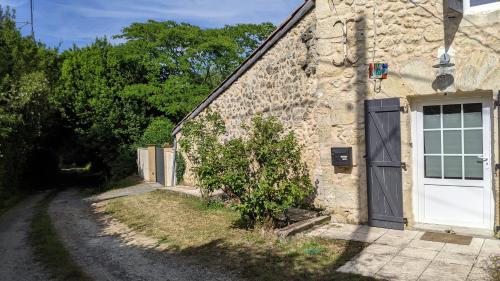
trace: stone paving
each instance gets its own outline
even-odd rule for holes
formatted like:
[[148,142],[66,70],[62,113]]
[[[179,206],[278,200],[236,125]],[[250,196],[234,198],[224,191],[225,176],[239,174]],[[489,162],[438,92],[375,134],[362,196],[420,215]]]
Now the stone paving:
[[365,226],[331,223],[311,229],[306,235],[331,239],[353,240],[371,243],[368,247],[350,261],[337,270],[346,273],[353,273],[388,280],[429,280],[472,281],[487,280],[485,268],[489,259],[493,255],[500,255],[500,240],[477,238],[473,238],[468,246],[454,244],[419,240],[425,232],[417,231],[408,231],[390,230]]

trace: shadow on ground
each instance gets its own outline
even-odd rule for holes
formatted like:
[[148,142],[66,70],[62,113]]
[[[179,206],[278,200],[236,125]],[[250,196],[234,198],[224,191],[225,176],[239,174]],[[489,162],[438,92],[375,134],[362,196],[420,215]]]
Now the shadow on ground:
[[[140,232],[143,227],[137,220],[131,226],[133,231],[118,227],[111,226],[113,236],[119,243],[124,255],[133,252],[139,252],[156,262],[163,259],[175,261],[189,266],[205,268],[210,272],[228,273],[244,280],[374,280],[374,279],[357,275],[336,272],[337,269],[363,250],[366,244],[354,241],[332,240],[309,238],[305,241],[300,237],[289,242],[269,242],[272,237],[263,235],[255,235],[256,231],[244,230],[248,233],[242,232],[243,238],[237,241],[223,238],[208,238],[197,245],[181,249],[170,246],[176,237],[162,237],[153,234],[156,238],[148,238]],[[109,234],[109,227],[114,224],[110,220],[109,213],[100,212],[94,213],[95,221],[100,221],[99,232]],[[242,230],[235,221],[232,227]],[[164,266],[171,266],[167,262]],[[152,218],[143,218],[147,221]]]
[[[302,257],[295,253],[284,255],[277,254],[272,250],[256,251],[253,247],[238,246],[236,247],[228,245],[222,240],[214,240],[202,246],[185,249],[177,253],[181,256],[193,258],[200,261],[209,266],[216,266],[223,269],[226,268],[230,270],[235,271],[242,277],[249,280],[374,280],[374,279],[352,274],[344,274],[335,271],[358,253],[363,248],[362,244],[352,245],[336,259],[326,263],[317,255],[311,255],[306,257],[309,261],[318,266],[311,268],[300,267]],[[345,240],[340,243],[352,244]]]

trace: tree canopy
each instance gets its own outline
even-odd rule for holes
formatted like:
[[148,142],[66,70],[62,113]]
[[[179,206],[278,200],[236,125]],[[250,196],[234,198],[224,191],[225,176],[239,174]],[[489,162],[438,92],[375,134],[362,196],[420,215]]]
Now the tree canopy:
[[[255,24],[242,24],[206,29],[189,24],[170,21],[149,21],[142,23],[133,23],[113,38],[123,43],[114,44],[105,38],[99,38],[91,45],[80,48],[75,46],[63,52],[49,48],[30,37],[23,37],[16,28],[14,12],[8,8],[0,8],[0,186],[17,186],[18,183],[6,183],[7,179],[22,178],[23,173],[12,171],[30,170],[30,163],[43,162],[47,158],[57,158],[59,163],[85,159],[91,162],[94,169],[101,171],[109,179],[117,179],[135,171],[135,147],[148,143],[160,145],[171,142],[170,130],[230,74],[275,28],[271,23]],[[36,161],[32,161],[36,154],[44,156]],[[15,157],[17,167],[10,166]]]
[[53,159],[46,159],[45,165],[31,172],[31,176],[27,180],[24,176],[31,163],[37,163],[42,155],[47,154],[50,147],[46,146],[47,143],[53,143],[54,129],[59,124],[56,112],[50,105],[50,100],[53,87],[58,79],[59,67],[59,58],[56,50],[47,48],[43,44],[36,42],[31,37],[23,37],[16,28],[14,18],[14,11],[0,7],[0,144],[0,201],[3,194],[14,192],[16,188],[34,178],[42,181],[48,169],[53,168]]

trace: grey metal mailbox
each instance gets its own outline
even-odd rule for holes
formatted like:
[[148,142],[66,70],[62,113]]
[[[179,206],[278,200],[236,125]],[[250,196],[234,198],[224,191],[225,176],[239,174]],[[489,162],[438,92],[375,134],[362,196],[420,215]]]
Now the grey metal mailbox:
[[341,166],[348,167],[353,165],[352,156],[352,147],[335,147],[331,149],[332,163],[333,166]]

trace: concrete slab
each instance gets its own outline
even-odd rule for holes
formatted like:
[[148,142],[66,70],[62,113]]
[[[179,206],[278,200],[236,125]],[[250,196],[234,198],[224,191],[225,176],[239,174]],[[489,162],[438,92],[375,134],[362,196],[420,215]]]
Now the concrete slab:
[[410,242],[409,247],[423,249],[439,251],[444,247],[445,243],[437,242],[430,241],[420,240],[420,237],[425,233],[421,232]]
[[457,234],[464,235],[468,235],[478,237],[490,237],[494,235],[493,231],[489,230],[473,228],[453,226],[441,225],[429,224],[425,224],[419,223],[411,227],[415,230],[424,231],[445,232],[451,230]]
[[436,256],[435,261],[444,263],[457,264],[463,265],[466,266],[472,266],[476,261],[476,257],[471,255],[467,255],[456,253],[445,252],[441,252]]
[[388,229],[379,228],[375,227],[371,227],[366,225],[362,225],[358,227],[355,232],[358,233],[367,233],[380,234],[382,235],[388,232]]
[[396,255],[400,250],[400,248],[386,245],[378,244],[373,244],[363,249],[363,253],[369,254],[380,255]]
[[383,235],[380,233],[366,233],[350,232],[340,231],[330,230],[326,230],[319,236],[329,239],[333,239],[350,240],[371,243],[380,238]]
[[472,267],[473,266],[466,266],[458,264],[446,263],[436,262],[432,262],[422,274],[419,281],[435,281],[439,280],[454,281],[465,281],[467,278]]
[[471,245],[460,245],[448,243],[444,246],[442,250],[443,252],[454,253],[469,255],[478,255],[482,248],[483,244],[485,240],[482,238],[473,238],[470,244]]
[[407,230],[396,230],[390,229],[385,233],[387,234],[398,237],[411,237],[413,238],[422,232],[417,231]]
[[479,254],[481,256],[500,255],[500,240],[486,239],[485,238],[484,243]]
[[409,257],[397,256],[391,260],[385,265],[382,268],[375,276],[376,278],[380,278],[384,280],[417,280],[430,263],[432,261],[421,259],[413,258]]
[[488,280],[489,277],[487,271],[483,268],[477,267],[473,267],[467,279],[469,281],[483,281]]
[[432,260],[436,257],[439,252],[434,250],[422,249],[418,248],[406,247],[398,254],[401,256],[415,258],[427,260]]
[[382,255],[364,254],[360,254],[352,260],[348,262],[337,270],[338,272],[358,274],[368,276],[373,276],[386,264],[394,257],[391,255]]
[[458,280],[462,281],[469,280],[484,280],[484,269],[489,261],[490,255],[500,255],[500,240],[486,239],[477,237],[472,239],[470,245],[460,245],[456,244],[419,240],[424,233],[419,231],[410,231],[388,230],[356,225],[346,225],[335,223],[330,224],[313,229],[308,235],[334,239],[345,239],[372,243],[358,255],[339,269],[340,272],[352,273],[389,280],[428,280],[432,281],[441,280]]
[[483,256],[479,255],[481,256],[478,256],[474,265],[474,267],[487,268],[489,266],[490,262],[490,256],[485,255]]
[[418,232],[411,231],[407,232],[399,232],[389,231],[383,235],[373,243],[389,245],[397,247],[404,247],[408,245],[415,238],[418,233]]

